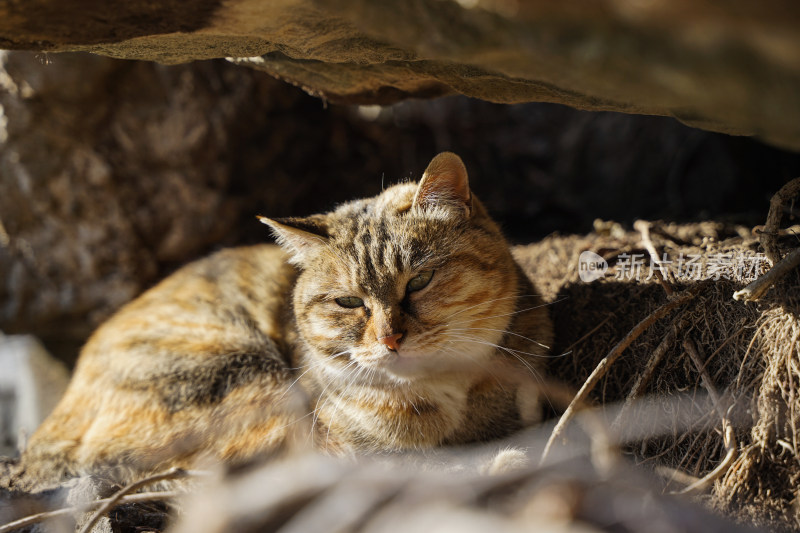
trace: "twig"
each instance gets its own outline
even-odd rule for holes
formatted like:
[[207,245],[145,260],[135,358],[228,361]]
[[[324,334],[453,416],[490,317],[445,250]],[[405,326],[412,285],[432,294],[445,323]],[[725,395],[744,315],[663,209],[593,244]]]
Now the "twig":
[[711,397],[714,404],[715,409],[723,419],[727,419],[726,411],[722,407],[722,400],[705,369],[704,361],[700,354],[699,350],[694,342],[691,338],[685,338],[682,344],[684,348],[696,367],[700,376],[704,386]]
[[719,465],[705,476],[681,490],[675,493],[679,494],[695,494],[705,491],[711,484],[728,470],[735,460],[737,455],[737,446],[730,421],[726,409],[723,409],[721,398],[713,385],[705,369],[704,363],[697,347],[691,339],[687,338],[683,341],[683,346],[695,365],[701,377],[702,382],[712,399],[715,409],[722,419],[722,424],[724,433],[723,440],[727,453]]
[[724,426],[724,435],[723,439],[726,446],[727,453],[723,459],[716,468],[703,477],[692,484],[679,491],[673,492],[676,494],[687,495],[698,494],[703,492],[709,488],[714,481],[724,475],[729,469],[736,459],[737,455],[737,450],[734,436],[732,426],[728,424]]
[[795,413],[796,395],[793,376],[795,372],[792,363],[794,351],[795,353],[798,337],[800,336],[800,332],[793,328],[794,330],[794,334],[791,342],[788,347],[788,354],[785,359],[787,366],[787,373],[789,380],[790,394],[788,400],[790,408],[789,418],[791,426],[792,446],[796,452],[798,448],[796,417]]
[[736,332],[729,336],[709,355],[704,364],[703,369],[704,371],[709,364],[720,351],[730,342],[738,337],[742,333],[746,330],[746,326],[741,326]]
[[565,353],[569,353],[572,349],[598,330],[616,315],[610,313],[606,318],[577,340],[564,350]]
[[686,473],[680,470],[662,465],[660,465],[655,467],[655,472],[668,480],[669,483],[676,481],[681,484],[688,486],[698,482],[699,478]]
[[733,299],[738,301],[741,300],[748,302],[758,300],[773,284],[784,276],[790,271],[800,265],[800,247],[787,254],[783,259],[773,263],[773,267],[764,275],[758,278],[741,290],[737,291],[733,294]]
[[747,362],[754,345],[759,338],[760,333],[768,326],[780,320],[781,316],[775,316],[763,322],[758,328],[752,336],[747,348],[742,358],[737,375],[736,388],[739,389],[741,382],[741,378],[744,373],[744,367]]
[[642,394],[652,375],[668,349],[674,341],[677,333],[677,328],[673,328],[664,336],[659,344],[653,351],[646,367],[639,375],[612,425],[614,427],[619,427],[619,423],[624,419],[633,404],[634,400]]
[[182,468],[173,468],[167,471],[147,477],[129,484],[121,489],[111,497],[98,509],[84,525],[78,533],[89,533],[98,520],[116,506],[125,495],[135,491],[144,486],[158,482],[186,477],[191,474]]
[[[800,235],[800,225],[794,225],[786,228],[782,228],[777,231],[777,235],[782,237],[787,236],[796,236]],[[763,225],[759,225],[752,228],[752,235],[757,236],[765,232],[767,228]]]
[[601,360],[586,380],[555,426],[546,444],[539,463],[544,462],[554,442],[563,432],[567,424],[574,416],[576,409],[584,403],[589,393],[629,345],[654,323],[676,307],[694,298],[699,291],[707,285],[707,283],[699,283],[680,293],[657,309],[634,327],[619,343],[615,345],[605,358]]
[[660,262],[657,251],[650,237],[650,229],[651,225],[648,221],[642,220],[636,220],[633,226],[640,234],[642,243],[650,255],[651,261],[651,268],[668,297],[672,296],[674,291],[668,281],[664,276],[660,268],[654,269],[653,265],[658,266]]
[[761,231],[759,239],[768,257],[775,266],[781,259],[780,252],[777,243],[777,238],[779,234],[779,227],[783,213],[783,209],[786,203],[800,193],[800,178],[796,178],[787,183],[776,193],[772,197],[770,201],[770,207],[763,231]]
[[[0,533],[7,533],[51,519],[66,516],[72,516],[80,512],[92,509],[104,505],[114,498],[108,498],[89,502],[82,506],[69,507],[40,513],[28,516],[0,526]],[[182,491],[158,491],[133,494],[124,496],[118,499],[114,504],[136,503],[169,499],[178,497],[184,494]]]

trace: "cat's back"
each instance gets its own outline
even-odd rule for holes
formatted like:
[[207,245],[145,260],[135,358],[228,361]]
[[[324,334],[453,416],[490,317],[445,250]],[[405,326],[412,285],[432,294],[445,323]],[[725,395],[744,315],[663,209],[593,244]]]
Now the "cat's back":
[[[286,341],[290,296],[296,273],[286,261],[285,253],[273,245],[256,245],[222,250],[181,268],[122,308],[92,335],[80,355],[75,378],[87,375],[114,377],[118,380],[137,375],[143,366],[158,365],[165,369],[185,359],[187,364],[252,345],[255,350],[268,339],[281,345]],[[91,367],[100,366],[95,374]]]
[[281,423],[279,415],[270,417],[284,391],[290,370],[289,355],[292,343],[290,295],[296,274],[279,248],[270,244],[223,250],[181,268],[119,311],[93,334],[80,355],[70,386],[59,405],[32,437],[27,455],[30,464],[38,461],[66,474],[119,463],[123,457],[142,470],[150,470],[181,457],[188,463],[198,455],[209,452],[222,459],[248,456],[282,436],[278,432],[267,435],[268,427]]
[[236,332],[243,327],[253,329],[277,339],[283,334],[282,320],[289,303],[291,290],[296,276],[295,269],[287,263],[285,253],[275,245],[256,245],[221,250],[207,257],[186,265],[124,307],[98,330],[90,341],[89,345],[105,337],[107,332],[113,331],[115,338],[120,332],[145,334],[154,339],[161,336],[175,338],[182,337],[181,328],[205,327],[208,334],[219,334],[224,339],[225,331]]

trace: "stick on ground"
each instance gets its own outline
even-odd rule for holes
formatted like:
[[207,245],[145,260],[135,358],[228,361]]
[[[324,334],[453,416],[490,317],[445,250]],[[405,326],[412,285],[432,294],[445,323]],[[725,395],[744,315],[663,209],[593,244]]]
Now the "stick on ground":
[[540,464],[545,461],[554,442],[563,432],[566,426],[573,417],[578,407],[583,405],[586,401],[588,394],[606,373],[610,367],[622,354],[626,348],[654,323],[666,315],[676,307],[692,299],[705,287],[708,283],[699,283],[680,293],[657,309],[639,323],[618,343],[612,349],[598,364],[586,380],[561,417],[552,432],[546,444],[541,457]]
[[774,265],[778,263],[781,259],[781,255],[777,243],[777,238],[780,232],[780,224],[786,203],[800,193],[800,178],[796,178],[785,184],[776,194],[775,192],[770,201],[770,207],[766,221],[762,231],[760,231],[759,239],[766,252],[767,256]]
[[737,457],[737,446],[731,423],[721,399],[705,369],[705,364],[694,342],[687,338],[682,344],[696,367],[704,385],[712,399],[716,410],[722,419],[723,435],[723,441],[726,448],[726,454],[720,464],[705,476],[676,493],[681,494],[697,494],[703,492],[709,488],[715,480],[725,474]]
[[10,533],[17,530],[58,517],[67,516],[71,516],[83,511],[107,504],[110,501],[115,499],[115,505],[130,503],[135,503],[166,500],[178,497],[185,493],[178,491],[158,491],[126,495],[119,498],[114,497],[87,503],[85,506],[75,507],[70,507],[34,514],[0,526],[0,533]]
[[101,505],[81,529],[79,533],[89,533],[98,520],[111,510],[118,505],[122,498],[126,495],[139,489],[144,486],[162,481],[171,480],[185,477],[190,475],[187,471],[179,468],[173,468],[168,471],[153,475],[135,482],[129,484],[121,489]]
[[739,291],[734,292],[733,299],[749,302],[758,300],[772,285],[796,267],[800,265],[800,248],[792,251],[779,261],[764,275],[760,277]]
[[650,231],[651,223],[644,220],[638,220],[634,222],[633,228],[640,233],[642,242],[645,248],[649,253],[651,261],[651,268],[667,296],[672,296],[674,292],[668,280],[664,275],[661,269],[658,268],[660,259],[650,236]]

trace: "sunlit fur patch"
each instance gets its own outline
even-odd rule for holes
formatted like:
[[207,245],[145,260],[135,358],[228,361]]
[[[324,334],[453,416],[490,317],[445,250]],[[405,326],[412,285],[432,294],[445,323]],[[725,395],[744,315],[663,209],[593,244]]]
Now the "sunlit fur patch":
[[[438,424],[455,432],[451,422],[463,416],[471,383],[514,359],[501,349],[519,302],[517,297],[523,285],[504,238],[476,199],[470,218],[445,206],[422,209],[411,204],[417,185],[404,183],[386,190],[378,197],[346,204],[328,216],[329,241],[305,262],[294,293],[294,304],[310,370],[306,379],[324,398],[319,416],[330,432],[345,431],[369,441],[383,435],[392,446],[414,441],[407,432],[431,431],[439,441],[448,437],[430,428]],[[435,272],[428,286],[407,294],[406,285],[415,275],[428,270]],[[399,332],[403,334],[396,353],[379,342],[380,337]],[[340,297],[356,297],[364,300],[364,307],[346,309],[335,302]]]

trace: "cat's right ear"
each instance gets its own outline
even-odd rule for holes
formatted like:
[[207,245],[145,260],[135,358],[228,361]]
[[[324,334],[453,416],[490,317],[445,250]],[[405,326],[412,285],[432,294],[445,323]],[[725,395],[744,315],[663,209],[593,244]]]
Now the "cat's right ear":
[[277,239],[279,245],[290,254],[290,259],[294,264],[303,265],[309,257],[319,249],[327,244],[328,232],[324,217],[315,215],[310,217],[300,218],[292,217],[288,218],[272,219],[261,216],[257,217],[261,222],[269,226]]
[[453,209],[464,214],[468,217],[472,212],[473,207],[472,197],[468,181],[467,171],[460,157],[452,152],[441,152],[431,161],[425,171],[419,184],[413,200],[413,205],[421,208],[436,207],[442,207]]

